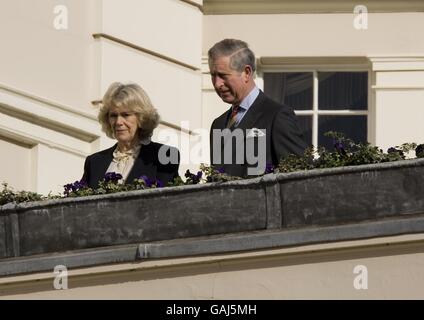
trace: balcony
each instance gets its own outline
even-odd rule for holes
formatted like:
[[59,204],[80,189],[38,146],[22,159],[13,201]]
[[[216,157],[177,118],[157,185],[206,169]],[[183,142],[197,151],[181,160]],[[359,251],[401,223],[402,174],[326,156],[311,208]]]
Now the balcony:
[[125,264],[137,265],[141,267],[150,261],[164,263],[181,259],[199,259],[216,256],[256,254],[276,250],[292,250],[309,246],[316,246],[365,241],[372,239],[386,239],[424,233],[424,159],[414,159],[388,163],[306,171],[286,174],[271,174],[258,178],[229,182],[136,191],[108,195],[61,199],[21,204],[6,204],[0,208],[0,233],[4,235],[0,240],[0,276],[4,277],[0,283],[0,295],[11,294],[1,286],[10,279],[52,271],[56,265],[64,265],[70,269],[76,269]]

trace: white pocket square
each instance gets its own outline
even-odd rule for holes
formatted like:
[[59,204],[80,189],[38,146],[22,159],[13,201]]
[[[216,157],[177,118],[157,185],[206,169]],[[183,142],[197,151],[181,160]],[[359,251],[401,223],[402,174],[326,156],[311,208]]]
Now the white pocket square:
[[246,138],[261,137],[262,137],[266,135],[264,132],[257,128],[253,128],[249,130],[247,134]]

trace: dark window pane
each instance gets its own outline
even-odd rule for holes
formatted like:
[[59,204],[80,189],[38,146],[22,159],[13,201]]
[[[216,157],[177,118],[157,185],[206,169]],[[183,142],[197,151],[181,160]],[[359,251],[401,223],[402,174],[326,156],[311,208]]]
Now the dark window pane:
[[318,121],[318,142],[319,146],[324,146],[326,149],[333,150],[333,142],[332,138],[326,137],[323,134],[329,131],[334,131],[343,133],[345,137],[350,139],[356,142],[367,142],[367,116],[319,116]]
[[318,89],[318,105],[319,109],[332,110],[348,109],[355,110],[366,110],[368,106],[368,76],[367,72],[318,72],[318,78],[319,82]]
[[297,118],[299,127],[303,133],[303,137],[308,146],[312,146],[312,116],[303,116],[297,115]]
[[313,102],[313,73],[309,72],[305,73],[264,73],[264,92],[274,100],[287,105],[296,110],[311,110]]

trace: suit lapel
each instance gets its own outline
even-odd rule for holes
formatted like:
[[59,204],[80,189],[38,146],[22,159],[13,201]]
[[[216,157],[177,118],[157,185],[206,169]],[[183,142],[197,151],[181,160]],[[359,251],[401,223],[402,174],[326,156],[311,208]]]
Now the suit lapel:
[[224,129],[228,127],[227,126],[232,110],[232,108],[231,108],[226,112],[225,116],[221,116],[219,119],[219,122],[217,124],[218,128]]
[[99,155],[99,157],[92,167],[91,169],[92,171],[92,180],[95,181],[101,181],[104,177],[107,170],[113,158],[113,152],[118,144],[115,144],[114,146],[108,149],[107,149],[105,153]]
[[147,175],[150,179],[156,177],[157,171],[156,161],[157,156],[157,152],[154,147],[154,145],[152,142],[147,145],[142,145],[139,155],[135,161],[133,167],[130,172],[126,180],[127,183],[131,183],[135,179],[143,175]]

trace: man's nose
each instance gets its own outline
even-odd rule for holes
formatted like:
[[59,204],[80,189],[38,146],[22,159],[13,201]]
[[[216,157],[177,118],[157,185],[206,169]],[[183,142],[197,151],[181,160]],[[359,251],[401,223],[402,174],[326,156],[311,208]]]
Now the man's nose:
[[215,88],[219,88],[223,86],[224,84],[224,83],[223,79],[219,77],[215,77],[213,80],[213,84]]

